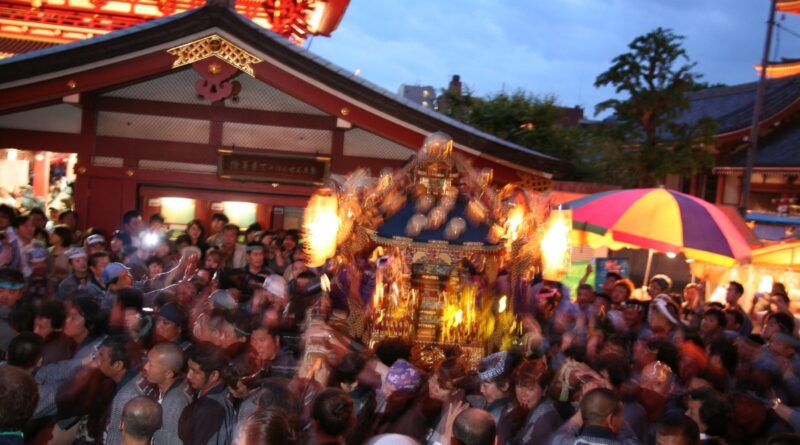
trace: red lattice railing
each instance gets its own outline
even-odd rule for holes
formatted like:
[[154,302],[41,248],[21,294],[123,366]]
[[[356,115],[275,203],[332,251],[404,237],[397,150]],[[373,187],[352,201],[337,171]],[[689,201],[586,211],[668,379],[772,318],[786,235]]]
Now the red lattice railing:
[[[50,4],[43,0],[40,7],[33,7],[31,0],[0,0],[0,37],[26,39],[60,43],[83,39],[136,25],[146,21],[196,8],[205,5],[205,0],[128,0],[123,2],[116,0],[112,3],[107,0],[90,0],[90,2],[74,0],[64,0],[62,5]],[[298,43],[304,39],[307,31],[306,20],[316,0],[237,0],[235,6],[237,12]]]

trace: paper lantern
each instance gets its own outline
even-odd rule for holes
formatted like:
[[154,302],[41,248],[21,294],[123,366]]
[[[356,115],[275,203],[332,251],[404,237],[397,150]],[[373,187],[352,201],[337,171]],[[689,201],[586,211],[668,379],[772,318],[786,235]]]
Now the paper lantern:
[[569,270],[571,263],[571,248],[570,235],[572,227],[572,216],[570,210],[564,210],[558,209],[552,211],[543,236],[541,242],[542,274],[544,280],[555,281],[560,281],[565,277]]
[[327,260],[335,255],[337,244],[337,236],[340,224],[338,213],[338,198],[329,190],[323,189],[312,196],[305,210],[304,219],[304,228],[307,241],[307,266],[312,267],[318,267],[323,265]]

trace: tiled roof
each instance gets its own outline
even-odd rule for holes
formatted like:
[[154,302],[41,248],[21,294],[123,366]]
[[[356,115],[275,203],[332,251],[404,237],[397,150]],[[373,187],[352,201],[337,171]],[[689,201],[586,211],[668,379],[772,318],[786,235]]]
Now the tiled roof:
[[[752,122],[757,83],[753,82],[729,87],[710,88],[687,94],[690,104],[690,110],[682,115],[677,121],[681,123],[691,123],[696,122],[705,117],[709,117],[715,120],[718,126],[717,133],[722,134],[750,127]],[[778,79],[768,80],[765,92],[762,119],[775,115],[800,98],[800,77],[796,76]]]
[[[777,167],[800,166],[800,125],[796,122],[791,122],[778,128],[776,131],[765,137],[759,139],[759,146],[754,165],[761,167]],[[725,165],[733,167],[744,167],[746,158],[746,150],[741,150]]]

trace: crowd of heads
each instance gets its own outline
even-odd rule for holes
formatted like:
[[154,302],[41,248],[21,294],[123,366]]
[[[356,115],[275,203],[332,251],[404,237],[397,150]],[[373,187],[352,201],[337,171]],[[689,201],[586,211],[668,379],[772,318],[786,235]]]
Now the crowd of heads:
[[477,300],[493,301],[513,290],[514,338],[510,345],[486,339],[482,356],[468,353],[470,345],[423,346],[407,338],[370,339],[371,302],[380,265],[371,252],[316,268],[307,267],[302,233],[289,230],[266,230],[256,223],[242,230],[222,214],[214,214],[208,222],[193,219],[171,233],[160,214],[144,221],[139,211],[126,212],[117,232],[80,231],[78,214],[66,211],[50,222],[42,211],[19,215],[14,209],[0,204],[0,351],[5,362],[0,367],[0,437],[20,437],[20,443],[183,444],[462,444],[473,445],[605,443],[658,444],[790,443],[800,425],[800,402],[800,342],[786,287],[778,285],[745,307],[746,288],[731,281],[724,302],[708,302],[702,284],[690,284],[677,293],[669,276],[655,275],[637,299],[632,281],[611,272],[596,287],[582,281],[576,288],[535,278],[511,284],[509,271],[501,269],[492,282],[476,263],[464,268],[468,282],[478,285]]

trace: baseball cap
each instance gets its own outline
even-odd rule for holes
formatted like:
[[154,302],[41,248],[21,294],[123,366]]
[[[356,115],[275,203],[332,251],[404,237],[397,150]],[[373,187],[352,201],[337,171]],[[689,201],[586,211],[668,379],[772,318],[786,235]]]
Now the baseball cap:
[[129,271],[129,268],[123,264],[118,262],[114,262],[107,265],[104,269],[102,273],[102,278],[105,283],[108,283],[116,279],[121,275],[123,271]]
[[159,309],[158,314],[159,318],[163,318],[181,327],[184,321],[186,317],[183,311],[173,303],[167,303]]

